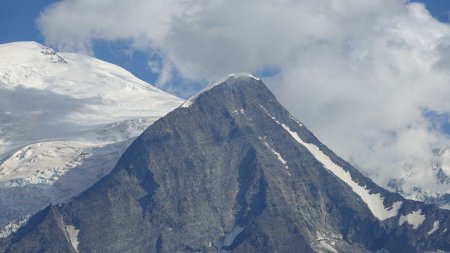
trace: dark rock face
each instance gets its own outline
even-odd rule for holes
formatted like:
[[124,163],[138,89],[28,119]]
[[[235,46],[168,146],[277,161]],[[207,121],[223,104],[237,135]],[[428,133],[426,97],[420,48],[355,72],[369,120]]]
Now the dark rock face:
[[[379,187],[319,142],[313,134],[286,111],[260,80],[250,77],[232,76],[224,82],[199,95],[190,106],[180,107],[152,125],[128,148],[112,172],[74,200],[64,205],[49,207],[33,217],[27,225],[14,234],[0,242],[0,252],[401,252],[450,251],[450,212],[430,205],[404,199]],[[384,201],[382,208],[388,209],[396,203],[401,203],[397,214],[380,221],[361,197],[345,182],[332,173],[305,146],[296,141],[284,127],[296,132],[303,141],[317,146],[332,161],[350,174],[353,181],[369,190],[372,195],[378,194]],[[71,227],[77,231],[77,237],[70,236]]]
[[19,252],[23,253],[34,252],[76,252],[75,250],[67,239],[63,224],[61,220],[61,216],[56,208],[49,206],[32,217],[27,224],[18,231],[11,240],[12,245],[7,248],[2,248],[2,245],[0,245],[1,252]]

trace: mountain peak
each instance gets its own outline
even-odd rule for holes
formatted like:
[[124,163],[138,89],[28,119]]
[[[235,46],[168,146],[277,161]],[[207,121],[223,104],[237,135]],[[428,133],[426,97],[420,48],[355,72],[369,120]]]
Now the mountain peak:
[[[19,227],[34,213],[42,207],[51,203],[55,204],[70,199],[86,189],[111,170],[128,145],[153,122],[177,107],[184,101],[160,90],[118,66],[92,57],[74,53],[57,53],[52,49],[35,42],[14,42],[0,45],[0,211],[0,237],[5,236]],[[60,56],[69,63],[58,61]]]
[[0,45],[0,48],[7,47],[13,48],[11,47],[13,47],[17,49],[26,49],[31,50],[43,47],[45,47],[45,46],[35,41],[15,41],[17,42],[13,42],[5,43]]
[[51,216],[27,230],[21,230],[0,241],[0,252],[3,245],[13,253],[23,248],[31,252],[35,245],[51,244],[55,247],[68,246],[68,239],[51,240],[34,236],[44,234],[62,237],[66,231],[45,225],[60,219],[79,236],[72,248],[85,252],[150,252],[396,252],[401,253],[450,250],[450,212],[433,206],[405,199],[378,186],[326,147],[302,124],[289,114],[262,81],[247,74],[233,74],[209,87],[190,99],[190,103],[176,109],[154,123],[131,144],[110,173],[69,203],[55,206],[55,219]]
[[240,72],[236,73],[233,73],[228,75],[228,78],[251,78],[256,80],[260,80],[260,79],[249,73],[245,72]]
[[28,63],[31,61],[38,61],[56,63],[68,63],[65,59],[59,55],[52,49],[37,42],[33,41],[21,41],[19,42],[14,42],[2,44],[0,46],[0,55],[9,60],[5,63],[12,63],[19,64]]
[[[215,87],[223,85],[232,85],[237,83],[236,80],[247,81],[251,80],[256,81],[261,81],[261,79],[256,77],[249,73],[245,72],[241,72],[237,73],[233,73],[213,83],[192,96],[181,105],[182,108],[188,108],[196,101],[199,96]],[[246,82],[240,82],[241,84]]]

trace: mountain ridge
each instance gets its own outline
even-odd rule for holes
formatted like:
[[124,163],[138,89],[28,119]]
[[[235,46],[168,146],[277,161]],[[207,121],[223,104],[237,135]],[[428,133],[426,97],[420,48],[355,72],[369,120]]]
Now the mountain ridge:
[[[431,205],[405,199],[378,186],[336,155],[318,140],[305,126],[290,115],[261,81],[248,77],[234,76],[198,96],[190,106],[178,108],[158,120],[143,132],[124,153],[110,174],[67,204],[53,206],[65,224],[75,228],[78,236],[75,250],[81,252],[229,252],[410,252],[450,250],[449,233],[450,212]],[[6,252],[20,252],[17,248],[43,242],[32,238],[19,240],[14,234],[1,242]],[[18,233],[35,233],[43,238],[56,231],[34,227],[27,231],[19,229]],[[366,195],[383,199],[372,203],[390,215],[384,219],[371,207]],[[350,179],[333,172],[333,166],[340,167],[350,175]],[[67,245],[70,240],[49,241],[54,247]],[[358,193],[356,184],[368,192]],[[327,165],[326,156],[333,163]]]
[[137,78],[127,71],[115,65],[87,56],[71,53],[61,53],[35,42],[15,42],[0,45],[0,134],[0,213],[0,236],[2,237],[17,229],[32,214],[40,210],[49,204],[67,201],[94,183],[109,172],[128,145],[149,125],[157,119],[181,104],[183,100],[164,92]]

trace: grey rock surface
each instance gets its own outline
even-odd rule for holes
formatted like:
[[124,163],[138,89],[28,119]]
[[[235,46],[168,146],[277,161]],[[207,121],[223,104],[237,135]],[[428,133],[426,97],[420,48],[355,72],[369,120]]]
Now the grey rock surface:
[[[0,252],[254,252],[401,252],[450,251],[450,212],[431,205],[405,199],[378,186],[336,155],[318,140],[307,128],[288,113],[259,79],[242,76],[232,76],[223,82],[198,95],[188,104],[173,111],[150,126],[125,152],[111,173],[68,204],[51,206],[31,218],[28,224],[12,235],[0,241]],[[307,148],[298,142],[283,128],[281,124],[296,132],[304,142],[314,144],[336,164],[348,171],[354,181],[370,190],[370,194],[378,194],[384,198],[384,206],[388,207],[397,202],[402,202],[397,215],[381,221],[374,216],[364,201],[343,181],[324,167]],[[401,220],[418,209],[425,218],[417,228]],[[71,238],[68,232],[73,227],[79,234]]]

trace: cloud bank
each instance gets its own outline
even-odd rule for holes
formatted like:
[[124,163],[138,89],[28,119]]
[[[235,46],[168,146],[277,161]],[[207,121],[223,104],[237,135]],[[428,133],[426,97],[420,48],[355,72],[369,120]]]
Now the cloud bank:
[[47,8],[38,18],[37,23],[47,43],[61,50],[91,52],[94,41],[123,41],[130,44],[130,49],[158,55],[162,61],[148,63],[153,71],[160,73],[159,86],[172,89],[178,85],[171,80],[174,74],[190,82],[212,81],[232,72],[273,73],[265,80],[291,112],[317,134],[320,139],[339,154],[360,168],[383,186],[392,178],[408,178],[410,183],[403,186],[406,191],[415,186],[424,186],[444,192],[449,190],[435,185],[434,171],[428,168],[433,148],[450,146],[449,135],[435,126],[425,112],[431,112],[436,115],[450,115],[450,26],[435,20],[421,4],[398,0],[225,0],[212,1],[192,0],[143,0],[117,1],[63,0]]

